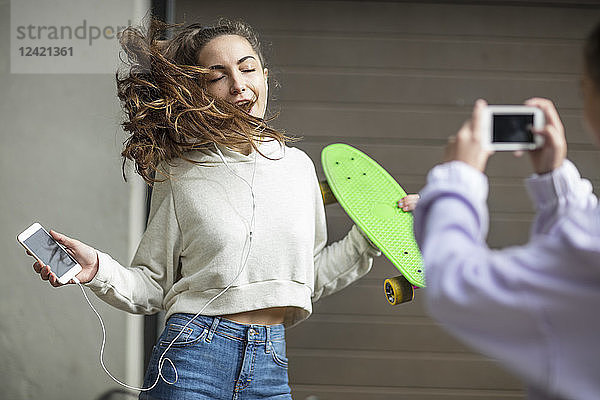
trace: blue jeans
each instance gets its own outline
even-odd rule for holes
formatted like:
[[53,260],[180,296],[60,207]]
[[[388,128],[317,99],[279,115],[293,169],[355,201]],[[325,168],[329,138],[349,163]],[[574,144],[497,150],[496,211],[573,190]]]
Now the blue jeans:
[[[168,384],[162,378],[151,391],[140,392],[139,400],[229,399],[236,400],[268,399],[277,400],[292,400],[291,393],[288,383],[288,376],[285,338],[283,325],[245,325],[218,317],[200,316],[193,320],[164,356],[172,361],[177,371],[177,380],[174,384]],[[171,342],[194,315],[188,314],[174,314],[169,319],[154,349],[142,387],[152,386],[157,379],[159,359]],[[162,366],[162,374],[165,380],[171,382],[175,381],[176,374],[167,360]]]

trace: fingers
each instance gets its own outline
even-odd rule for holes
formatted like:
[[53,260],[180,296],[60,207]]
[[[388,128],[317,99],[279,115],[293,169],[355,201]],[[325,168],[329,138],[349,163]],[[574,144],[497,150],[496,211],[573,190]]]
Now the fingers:
[[492,151],[483,147],[483,131],[485,123],[484,114],[487,103],[484,99],[478,99],[475,103],[471,118],[464,123],[457,133],[455,138],[451,137],[448,142],[445,151],[444,161],[461,161],[468,164],[482,172],[484,171],[487,160],[492,153]]
[[77,240],[69,237],[63,234],[57,232],[53,230],[48,231],[54,239],[65,248],[70,255],[74,256],[77,249],[81,243]]
[[63,285],[58,282],[58,279],[55,274],[52,273],[49,277],[49,280],[50,284],[54,287],[58,287]]
[[480,143],[483,133],[483,111],[487,105],[486,101],[482,99],[478,99],[475,104],[473,111],[471,125],[471,134],[473,135],[473,139]]
[[472,120],[470,119],[466,121],[465,121],[457,133],[455,137],[455,141],[466,141],[471,139],[473,135],[472,134]]
[[456,152],[456,146],[457,138],[454,134],[448,138],[448,142],[445,148],[444,153],[443,162],[448,162],[454,160]]
[[407,212],[412,211],[415,209],[418,202],[420,198],[420,194],[409,194],[403,198],[399,201],[398,202],[398,207],[402,209],[403,211]]
[[551,100],[539,98],[531,98],[524,103],[527,105],[537,107],[544,113],[545,119],[544,128],[531,131],[544,138],[544,144],[539,148],[530,152],[530,155],[534,169],[537,174],[545,174],[559,167],[562,163],[566,156],[567,149],[567,145],[563,126],[557,111]]
[[555,106],[551,100],[540,98],[532,98],[525,101],[526,105],[540,108],[544,112],[546,119],[546,125],[550,124],[551,125],[562,128],[562,124],[559,116]]
[[545,123],[543,128],[538,130],[532,129],[533,133],[543,136],[545,140],[552,144],[561,142],[564,135],[564,129],[557,111],[552,101],[541,98],[533,98],[526,101],[525,104],[529,106],[533,106],[541,109],[545,117]]
[[50,267],[41,263],[40,261],[36,261],[33,265],[33,269],[39,274],[41,279],[49,282],[53,287],[58,287],[63,285],[58,282],[58,279],[55,274],[51,271]]
[[551,145],[558,145],[562,144],[565,140],[562,125],[558,126],[551,124],[547,124],[540,129],[531,128],[532,133],[542,136],[544,139],[544,147],[548,147]]
[[75,244],[76,246],[76,240],[70,238],[63,234],[57,232],[53,230],[48,231],[52,237],[59,243],[64,246],[68,248],[74,247]]
[[52,272],[49,266],[43,265],[40,270],[40,275],[43,281],[44,280],[48,280],[52,273]]
[[34,269],[36,273],[40,274],[41,273],[42,265],[39,261],[36,261],[33,265],[33,269]]
[[76,251],[77,246],[82,243],[77,240],[73,239],[63,234],[57,232],[51,229],[49,232],[53,238],[65,248],[65,249],[72,257],[77,258]]
[[465,121],[456,135],[456,139],[460,141],[470,141],[474,140],[478,142],[481,141],[482,130],[483,122],[483,109],[487,106],[487,102],[482,99],[478,99],[475,103],[472,114],[471,119]]

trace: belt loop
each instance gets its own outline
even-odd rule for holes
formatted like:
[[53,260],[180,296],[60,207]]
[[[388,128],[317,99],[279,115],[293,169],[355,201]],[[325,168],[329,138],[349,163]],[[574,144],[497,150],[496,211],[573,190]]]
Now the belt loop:
[[208,343],[210,343],[220,322],[220,317],[214,317],[213,320],[212,324],[210,328],[207,336],[205,340]]
[[265,353],[268,354],[270,353],[271,345],[271,328],[270,326],[266,326],[266,330],[265,349]]

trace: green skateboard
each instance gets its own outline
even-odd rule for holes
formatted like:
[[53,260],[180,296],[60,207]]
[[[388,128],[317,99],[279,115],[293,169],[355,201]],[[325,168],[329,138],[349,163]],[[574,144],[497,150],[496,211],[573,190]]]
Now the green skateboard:
[[421,255],[413,236],[413,220],[412,213],[404,211],[397,206],[397,201],[406,196],[405,192],[389,173],[364,153],[348,145],[339,143],[327,146],[322,150],[321,159],[327,182],[321,182],[321,189],[325,205],[337,201],[353,221],[382,252],[400,272],[402,276],[386,279],[384,285],[387,301],[394,305],[410,301],[414,298],[414,287],[425,287],[424,269]]

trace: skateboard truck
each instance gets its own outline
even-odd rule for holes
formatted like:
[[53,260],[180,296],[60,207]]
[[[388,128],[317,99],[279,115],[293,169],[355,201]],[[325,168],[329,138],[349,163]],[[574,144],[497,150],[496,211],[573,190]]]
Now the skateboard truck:
[[319,182],[321,192],[323,200],[325,206],[331,204],[337,203],[338,202],[329,185],[326,180],[324,180]]
[[[384,284],[384,290],[385,296],[389,304],[396,305],[412,301],[414,298],[414,293],[415,287],[402,275],[391,278],[385,279]],[[334,204],[338,202],[327,181],[324,180],[319,182],[320,189],[324,205]]]

